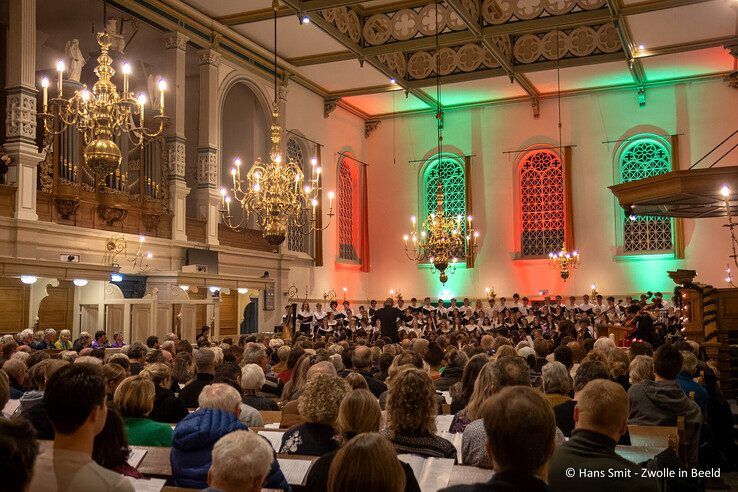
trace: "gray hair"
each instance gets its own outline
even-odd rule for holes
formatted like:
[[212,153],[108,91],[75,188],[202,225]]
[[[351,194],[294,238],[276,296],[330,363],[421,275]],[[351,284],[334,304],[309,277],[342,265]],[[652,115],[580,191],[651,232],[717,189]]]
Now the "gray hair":
[[653,365],[653,359],[651,356],[643,355],[638,355],[630,362],[629,369],[629,379],[632,384],[647,380],[654,380]]
[[337,373],[345,370],[345,367],[343,363],[342,358],[340,354],[334,354],[329,356],[329,360],[334,366]]
[[681,352],[683,359],[682,370],[686,372],[691,376],[693,375],[697,366],[698,361],[696,356],[690,351],[683,350]]
[[77,352],[69,350],[64,350],[59,354],[59,358],[70,363],[73,363],[76,359],[78,355]]
[[233,489],[244,489],[252,485],[255,480],[265,478],[270,468],[273,459],[272,448],[264,438],[255,433],[244,430],[238,430],[229,433],[219,439],[213,446],[210,473],[216,485],[224,484]]
[[198,401],[199,407],[204,408],[219,409],[224,411],[231,412],[241,404],[241,396],[237,390],[228,384],[220,383],[215,383],[204,387],[199,396]]
[[196,368],[198,372],[214,369],[215,363],[215,352],[207,348],[203,348],[195,352],[194,356]]
[[85,363],[94,365],[98,366],[102,366],[102,362],[99,358],[87,355],[83,356],[81,356],[77,357],[74,361],[75,365],[77,363]]
[[593,349],[598,351],[606,355],[612,350],[616,348],[616,344],[611,338],[603,336],[599,338],[594,342]]
[[33,334],[33,330],[29,329],[23,329],[19,334],[19,338],[22,339],[30,336],[32,337],[34,333]]
[[256,364],[250,363],[243,366],[241,370],[241,387],[245,390],[260,390],[265,383],[265,377],[262,367]]
[[553,393],[565,395],[571,391],[572,387],[572,382],[568,371],[562,363],[557,361],[546,363],[542,368],[542,389],[545,394],[551,394]]
[[4,345],[11,341],[13,341],[13,336],[9,334],[7,334],[0,337],[0,345]]
[[44,335],[56,335],[56,330],[52,328],[49,328],[45,330]]
[[28,352],[21,351],[17,351],[11,355],[10,359],[16,359],[24,363],[26,363],[30,355]]
[[493,387],[498,391],[505,387],[512,386],[530,386],[530,368],[523,358],[515,356],[505,356],[497,359],[494,363],[492,374]]
[[64,336],[65,335],[71,338],[71,334],[70,330],[66,329],[62,329],[60,333],[60,336]]
[[214,347],[209,347],[209,350],[213,352],[214,356],[214,364],[216,367],[221,365],[223,361],[224,357],[224,353],[222,348],[218,346],[212,346]]
[[247,364],[251,363],[258,364],[260,363],[262,357],[266,356],[266,351],[263,345],[255,343],[248,343],[244,348],[242,362],[242,364]]

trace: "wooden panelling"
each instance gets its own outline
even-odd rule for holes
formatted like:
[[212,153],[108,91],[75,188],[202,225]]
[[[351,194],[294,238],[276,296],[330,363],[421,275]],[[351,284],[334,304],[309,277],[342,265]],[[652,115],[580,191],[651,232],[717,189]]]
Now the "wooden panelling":
[[207,224],[205,220],[188,217],[186,220],[186,233],[188,241],[195,242],[206,242],[206,226]]
[[255,250],[260,251],[271,252],[272,248],[263,238],[261,230],[247,229],[243,231],[234,231],[223,224],[219,224],[218,237],[220,244],[223,245],[237,248]]
[[38,329],[54,328],[58,331],[64,329],[72,330],[74,307],[74,285],[69,281],[60,281],[58,287],[48,286],[47,291],[48,295],[39,303],[38,319],[39,317]]
[[0,185],[0,216],[11,217],[14,215],[15,209],[15,198],[17,187],[14,186]]
[[228,294],[220,293],[221,302],[219,308],[220,334],[220,339],[225,336],[238,335],[238,295],[234,293]]
[[21,283],[19,279],[4,278],[0,280],[0,314],[0,333],[16,333],[29,326],[28,319],[30,288]]

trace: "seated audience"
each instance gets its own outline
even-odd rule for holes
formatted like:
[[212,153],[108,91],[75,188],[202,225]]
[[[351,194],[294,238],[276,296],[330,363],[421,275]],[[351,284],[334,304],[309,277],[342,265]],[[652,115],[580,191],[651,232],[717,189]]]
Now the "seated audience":
[[556,418],[557,427],[566,437],[570,437],[575,426],[574,419],[574,410],[578,397],[578,393],[584,388],[587,383],[596,379],[609,379],[609,370],[606,364],[598,360],[588,360],[581,363],[575,375],[573,383],[574,398],[552,407]]
[[195,377],[186,384],[180,391],[178,395],[187,408],[196,408],[199,395],[203,388],[208,385],[213,383],[215,376],[215,353],[211,350],[207,348],[203,348],[196,351],[194,356],[196,371]]
[[402,492],[406,489],[406,475],[391,445],[378,433],[364,433],[352,439],[338,451],[330,469],[327,486],[328,492],[365,491]]
[[241,369],[241,386],[243,398],[242,401],[247,405],[258,410],[273,411],[278,411],[279,409],[275,399],[266,396],[260,391],[265,382],[264,372],[261,367],[253,363],[245,364]]
[[686,465],[691,467],[697,464],[700,427],[702,420],[702,416],[699,406],[686,395],[675,381],[682,368],[683,360],[681,353],[671,345],[665,344],[656,350],[653,357],[654,375],[655,381],[645,380],[631,386],[628,392],[628,397],[630,404],[628,424],[662,426],[676,426],[678,416],[685,416],[685,433],[687,452],[687,461]]
[[467,404],[472,395],[475,383],[480,371],[489,361],[489,357],[485,354],[479,354],[470,358],[464,369],[461,381],[451,386],[449,391],[452,398],[451,407],[451,412],[455,414],[464,408]]
[[465,366],[469,359],[463,351],[452,350],[447,357],[447,363],[439,379],[434,382],[435,388],[438,391],[449,391],[452,386],[462,380]]
[[[568,441],[556,447],[550,462],[548,472],[549,485],[552,492],[564,491],[570,492],[597,490],[658,492],[660,488],[656,479],[639,478],[642,467],[619,456],[615,451],[617,443],[627,430],[628,408],[628,397],[622,386],[615,382],[602,379],[598,379],[587,383],[577,396],[577,401],[574,411],[575,428]],[[573,467],[577,474],[571,478],[566,472]],[[616,470],[624,475],[612,477],[610,470]]]
[[140,374],[141,375],[148,378],[155,384],[155,395],[152,410],[148,417],[157,422],[172,423],[176,423],[189,414],[181,399],[174,394],[171,389],[172,382],[170,366],[163,363],[148,364]]
[[213,446],[212,457],[212,463],[207,475],[208,488],[204,492],[260,492],[270,470],[273,458],[273,452],[268,442],[256,434],[248,431],[238,430],[221,437]]
[[283,390],[281,396],[281,402],[286,403],[298,398],[307,380],[307,372],[311,365],[311,355],[307,353],[302,354],[291,371],[291,376],[288,382],[284,384]]
[[107,340],[107,333],[103,330],[96,331],[94,340],[90,346],[94,349],[105,348],[110,345]]
[[572,384],[569,372],[563,364],[556,361],[545,364],[542,368],[541,379],[541,388],[546,398],[553,407],[570,400],[569,395],[572,389]]
[[[455,414],[450,427],[449,431],[453,433],[459,433],[463,432],[467,425],[473,421],[481,418],[481,407],[488,397],[492,395],[494,389],[493,384],[494,363],[488,362],[481,370],[474,384],[474,389],[470,399],[466,407]],[[448,429],[441,429],[440,430],[445,431]]]
[[[229,433],[240,430],[249,430],[238,420],[241,398],[237,390],[226,384],[211,384],[203,388],[199,397],[199,408],[180,421],[174,429],[172,447],[170,458],[173,482],[180,487],[201,489],[207,487],[207,476],[212,463],[212,450],[218,440]],[[263,487],[289,490],[289,487],[275,458]]]
[[[234,362],[223,362],[216,368],[214,383],[220,383],[227,384],[236,390],[240,395],[241,391],[241,368]],[[264,423],[261,415],[258,410],[241,402],[240,407],[239,420],[247,427],[261,427]],[[211,350],[215,349],[220,347],[213,347]]]
[[137,375],[144,368],[148,351],[147,347],[143,344],[139,342],[134,342],[128,347],[128,351],[127,353],[130,363],[129,371],[131,375]]
[[651,356],[643,355],[636,355],[631,361],[629,365],[629,383],[632,385],[645,380],[654,380],[653,369],[653,360]]
[[[368,390],[353,390],[342,400],[337,420],[337,428],[339,432],[341,443],[345,444],[350,440],[360,434],[378,432],[380,427],[381,417],[381,410],[377,400]],[[327,489],[329,471],[338,451],[332,451],[320,457],[311,467],[306,479],[307,492],[321,492]],[[420,492],[419,486],[410,466],[401,462],[405,475],[405,492]]]
[[37,457],[29,490],[33,492],[94,492],[102,490],[117,492],[134,492],[134,487],[123,476],[100,466],[91,457],[94,438],[104,427],[107,416],[105,384],[100,367],[87,364],[70,364],[59,369],[49,380],[44,395],[44,404],[55,431],[54,444]]
[[300,415],[305,419],[305,423],[292,427],[283,434],[280,452],[286,454],[294,454],[320,456],[334,450],[339,446],[336,437],[335,423],[341,401],[350,390],[349,385],[339,377],[319,374],[308,381],[298,401]]
[[54,348],[58,350],[72,350],[73,346],[71,339],[71,334],[70,330],[65,329],[60,331],[59,335],[59,339],[54,343]]
[[609,367],[611,379],[621,385],[626,392],[630,388],[629,371],[629,366],[630,362],[629,357],[625,350],[612,347],[607,354],[607,363]]
[[29,488],[35,461],[39,450],[34,430],[29,423],[22,420],[9,420],[0,417],[0,475],[2,479],[2,490],[9,492],[26,492]]
[[38,350],[45,350],[56,349],[55,345],[57,336],[56,330],[52,328],[49,328],[44,331],[44,335],[42,340],[38,343],[35,349]]
[[371,351],[367,346],[361,345],[354,350],[351,359],[354,372],[360,374],[366,381],[369,391],[378,398],[387,388],[385,383],[374,378],[371,373],[372,365],[372,355]]
[[154,421],[148,417],[153,409],[155,394],[155,386],[153,382],[142,374],[124,379],[116,389],[114,396],[114,406],[123,419],[125,428],[129,443],[133,445],[167,447],[172,445],[172,430],[169,425]]
[[114,471],[123,475],[139,479],[144,476],[127,462],[131,452],[126,435],[123,421],[117,412],[109,407],[104,427],[101,432],[96,435],[93,443],[92,458],[96,463],[105,468]]
[[265,378],[265,383],[261,389],[262,392],[268,393],[274,396],[281,396],[284,387],[284,383],[279,378],[277,374],[272,371],[269,365],[269,358],[263,345],[255,343],[249,343],[244,348],[241,364],[247,364],[252,363],[260,366],[264,372]]
[[[282,416],[280,424],[280,428],[289,428],[303,423],[306,421],[299,411],[299,398],[286,403],[282,408]],[[321,374],[332,376],[338,376],[334,365],[327,361],[322,361],[310,366],[306,375],[307,382]]]
[[697,358],[691,351],[683,350],[681,352],[683,360],[682,369],[676,378],[676,382],[687,396],[693,393],[693,399],[699,406],[703,413],[706,412],[708,404],[708,394],[706,389],[699,383],[693,380],[697,366]]
[[106,396],[108,408],[114,408],[114,397],[115,391],[119,384],[128,376],[124,368],[118,364],[109,362],[108,364],[103,365],[102,369],[105,380],[106,388]]
[[430,457],[452,458],[456,460],[457,454],[456,449],[452,443],[447,440],[436,435],[436,416],[438,412],[438,402],[432,381],[426,372],[408,365],[401,367],[393,377],[387,400],[387,425],[383,433],[392,443],[399,454],[407,453]]
[[487,400],[482,409],[482,418],[486,439],[483,446],[494,471],[492,479],[488,483],[468,485],[458,485],[442,489],[445,492],[506,492],[510,491],[543,492],[549,489],[541,477],[545,477],[547,464],[554,450],[556,429],[554,416],[550,405],[539,391],[523,385],[504,388]]
[[28,373],[26,364],[22,361],[20,359],[12,357],[3,363],[2,369],[8,377],[10,389],[10,399],[20,399],[26,389]]
[[43,397],[48,381],[56,371],[68,364],[67,362],[57,359],[46,359],[33,366],[31,370],[31,377],[34,384],[38,389],[28,391],[21,396],[19,409],[20,413],[20,417],[26,420],[32,425],[36,432],[37,439],[48,440],[53,440],[54,436],[53,426],[49,418],[43,402]]

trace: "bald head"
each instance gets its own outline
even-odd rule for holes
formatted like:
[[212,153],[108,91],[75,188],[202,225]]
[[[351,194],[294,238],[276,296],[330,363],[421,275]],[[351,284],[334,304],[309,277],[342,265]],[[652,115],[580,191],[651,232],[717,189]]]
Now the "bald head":
[[327,361],[322,361],[315,364],[308,369],[307,374],[307,379],[310,380],[316,377],[320,374],[323,374],[331,376],[337,376],[337,373],[335,367],[331,362]]
[[428,340],[424,339],[416,339],[412,346],[412,350],[418,353],[421,357],[425,357],[427,353],[429,344]]
[[488,352],[492,349],[492,345],[494,341],[494,337],[491,335],[483,335],[480,342],[482,349]]

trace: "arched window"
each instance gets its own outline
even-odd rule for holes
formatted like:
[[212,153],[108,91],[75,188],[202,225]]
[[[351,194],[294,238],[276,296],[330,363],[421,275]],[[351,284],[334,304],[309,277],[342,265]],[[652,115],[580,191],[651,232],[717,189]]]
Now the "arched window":
[[[464,161],[454,154],[442,154],[427,161],[421,175],[421,194],[420,215],[421,223],[430,214],[435,212],[437,208],[437,196],[439,182],[442,186],[443,194],[443,209],[445,214],[453,217],[462,216],[461,225],[464,234],[466,234],[466,224],[467,208],[466,197],[467,187]],[[465,255],[465,251],[459,251],[457,255],[461,260]]]
[[[305,230],[309,225],[306,220],[306,225],[302,227],[290,226],[288,230],[288,236],[287,240],[288,250],[308,253],[307,235]],[[289,162],[295,162],[305,173],[305,156],[303,148],[300,142],[294,137],[289,137],[287,143],[286,156]],[[310,178],[308,175],[306,179]]]
[[349,159],[343,158],[339,164],[338,173],[338,228],[339,250],[339,258],[347,260],[358,260],[357,250],[355,240],[355,201],[357,197],[357,191],[354,185],[354,173]]
[[566,214],[564,169],[559,155],[549,150],[533,150],[524,156],[519,165],[520,215],[520,256],[545,256],[552,252],[561,250],[566,240]]
[[[639,135],[625,141],[620,150],[618,160],[620,175],[620,183],[630,182],[666,173],[672,171],[672,157],[670,145],[663,139],[654,135]],[[670,218],[662,217],[626,215],[623,220],[623,239],[622,246],[624,251],[629,253],[666,251],[673,249],[672,230],[672,222]]]

